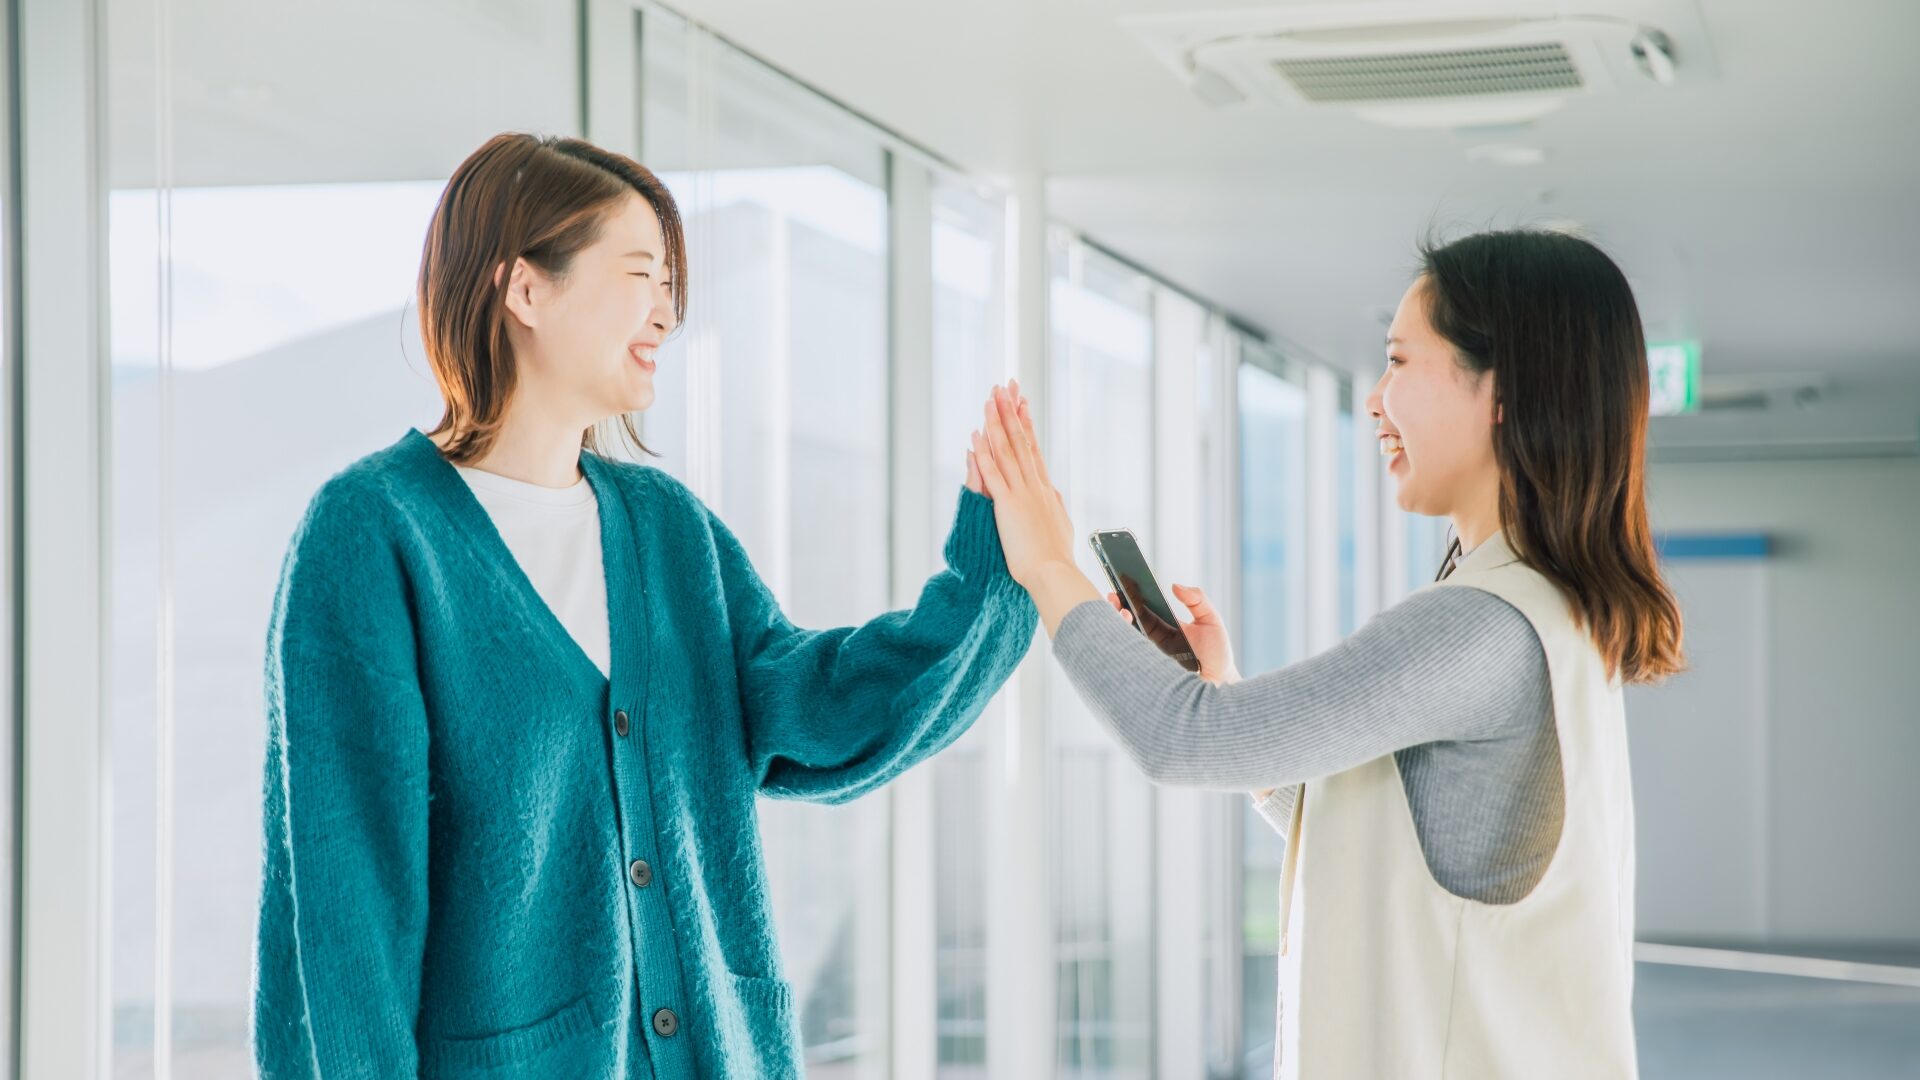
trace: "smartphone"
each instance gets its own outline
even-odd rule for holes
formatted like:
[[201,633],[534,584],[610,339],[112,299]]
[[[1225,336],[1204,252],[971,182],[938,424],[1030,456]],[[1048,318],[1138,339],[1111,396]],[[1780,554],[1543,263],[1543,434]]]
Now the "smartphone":
[[1133,622],[1148,638],[1189,671],[1198,672],[1200,665],[1179,622],[1163,594],[1131,532],[1125,529],[1092,533],[1089,541],[1124,607],[1133,617]]

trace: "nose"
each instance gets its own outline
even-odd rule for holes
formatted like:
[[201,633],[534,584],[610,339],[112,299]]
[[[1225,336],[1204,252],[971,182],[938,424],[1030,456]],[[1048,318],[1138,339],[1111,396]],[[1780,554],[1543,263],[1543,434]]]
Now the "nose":
[[1368,414],[1377,421],[1384,418],[1383,391],[1391,372],[1390,368],[1381,375],[1365,402],[1365,408]]
[[659,330],[662,337],[670,334],[677,325],[677,320],[672,289],[667,286],[659,286],[654,293],[654,304],[648,318],[648,324]]

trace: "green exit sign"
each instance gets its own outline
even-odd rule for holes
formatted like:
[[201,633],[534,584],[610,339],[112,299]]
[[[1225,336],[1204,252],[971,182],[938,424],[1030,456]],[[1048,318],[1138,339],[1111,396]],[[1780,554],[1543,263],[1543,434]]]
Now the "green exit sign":
[[1648,355],[1651,389],[1650,412],[1656,416],[1676,415],[1695,412],[1699,409],[1700,349],[1697,341],[1649,344]]

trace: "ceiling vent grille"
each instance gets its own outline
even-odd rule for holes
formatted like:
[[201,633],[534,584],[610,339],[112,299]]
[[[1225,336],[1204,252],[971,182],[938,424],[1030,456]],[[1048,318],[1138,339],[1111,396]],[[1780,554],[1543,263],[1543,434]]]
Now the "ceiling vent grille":
[[1582,89],[1584,85],[1579,69],[1563,44],[1551,42],[1534,45],[1315,59],[1283,59],[1272,62],[1275,70],[1291,82],[1303,97],[1312,102],[1351,102],[1426,99],[1482,95],[1534,93]]
[[1366,121],[1396,126],[1455,129],[1505,127],[1533,122],[1575,100],[1620,96],[1629,108],[1659,108],[1649,95],[1717,79],[1717,67],[1696,0],[1580,0],[1579,14],[1544,11],[1571,5],[1571,0],[1545,4],[1523,0],[1291,0],[1283,5],[1208,12],[1129,15],[1120,22],[1201,100],[1214,109],[1278,107],[1348,113]]

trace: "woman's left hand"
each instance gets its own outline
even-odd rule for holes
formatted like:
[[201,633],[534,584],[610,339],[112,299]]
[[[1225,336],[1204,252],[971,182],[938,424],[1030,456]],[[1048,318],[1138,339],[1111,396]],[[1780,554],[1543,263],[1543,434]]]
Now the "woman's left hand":
[[[1234,661],[1227,626],[1202,590],[1196,586],[1172,584],[1170,588],[1175,598],[1190,610],[1193,621],[1180,624],[1179,630],[1201,665],[1198,677],[1218,685],[1228,685],[1239,682],[1241,678]],[[1131,613],[1126,610],[1117,593],[1108,592],[1107,599],[1129,623],[1134,621]],[[1163,625],[1160,629],[1169,634],[1173,629]],[[1155,636],[1151,627],[1148,636]]]

